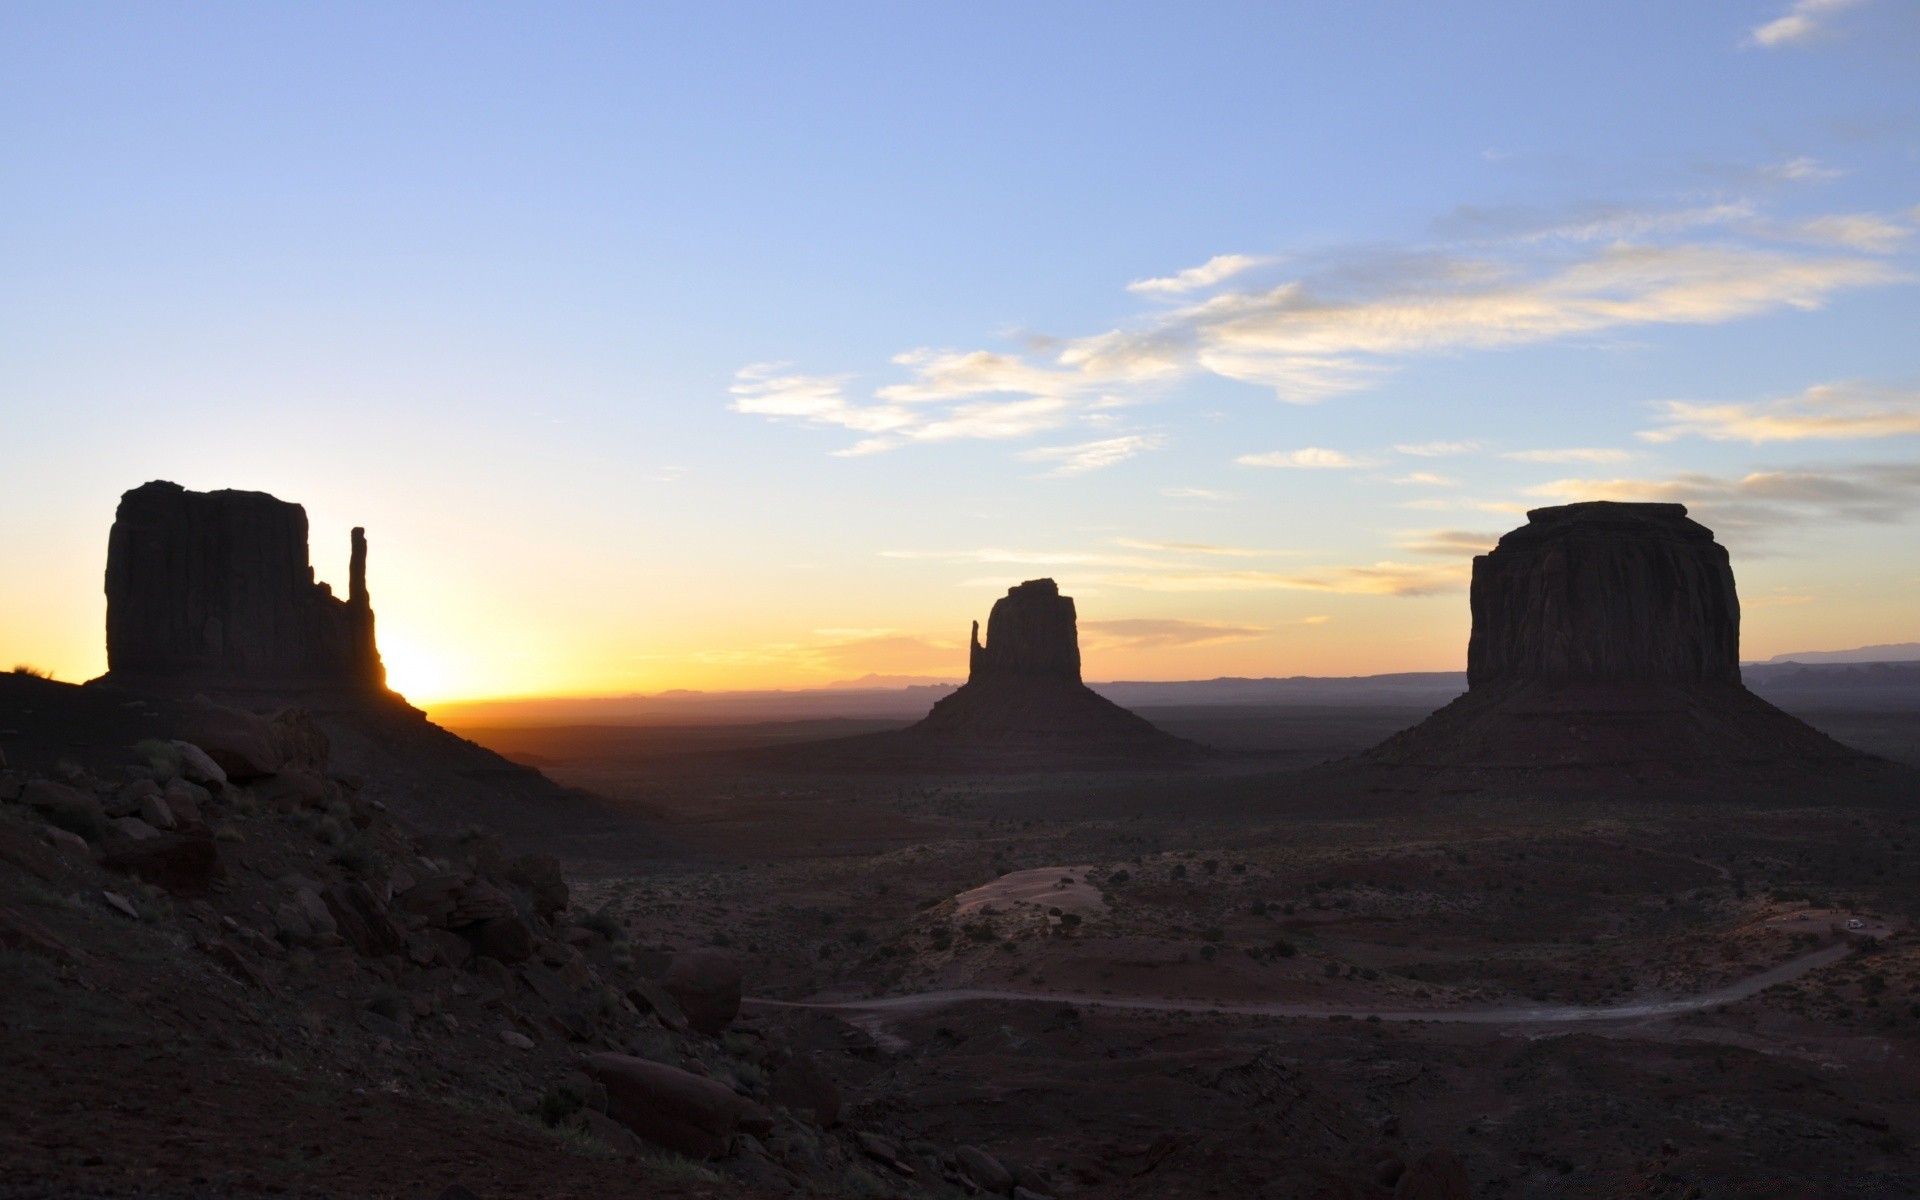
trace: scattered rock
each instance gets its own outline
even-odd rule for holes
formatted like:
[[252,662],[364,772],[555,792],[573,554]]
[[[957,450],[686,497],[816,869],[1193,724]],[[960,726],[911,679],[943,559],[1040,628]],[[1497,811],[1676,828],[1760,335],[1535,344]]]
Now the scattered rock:
[[91,841],[100,840],[107,832],[105,813],[98,799],[91,794],[48,780],[32,780],[25,784],[20,800],[41,813],[52,824]]
[[277,739],[274,725],[265,717],[212,703],[197,696],[188,706],[179,732],[182,740],[197,747],[224,771],[227,779],[237,783],[271,776],[282,768],[285,758]]
[[711,1036],[718,1035],[739,1014],[742,992],[741,972],[731,955],[717,948],[702,948],[676,954],[660,981],[660,986],[674,998],[692,1030]]
[[139,912],[128,898],[116,892],[110,891],[102,891],[102,898],[107,906],[127,917],[134,920],[140,920]]
[[327,887],[321,896],[336,925],[338,934],[364,956],[374,957],[401,953],[405,946],[405,934],[392,918],[386,907],[365,883],[340,883]]
[[641,1012],[654,1014],[663,1026],[674,1032],[685,1032],[689,1027],[688,1019],[673,996],[658,981],[643,979],[636,980],[627,993],[627,997]]
[[322,806],[328,797],[326,781],[318,772],[302,767],[290,767],[268,778],[261,779],[250,787],[253,795],[263,803],[290,808]]
[[149,825],[160,830],[172,830],[178,827],[178,821],[170,806],[157,792],[142,798],[139,803],[139,817]]
[[499,1039],[505,1044],[513,1048],[528,1051],[534,1049],[535,1044],[531,1038],[517,1031],[510,1029],[504,1029],[499,1032]]

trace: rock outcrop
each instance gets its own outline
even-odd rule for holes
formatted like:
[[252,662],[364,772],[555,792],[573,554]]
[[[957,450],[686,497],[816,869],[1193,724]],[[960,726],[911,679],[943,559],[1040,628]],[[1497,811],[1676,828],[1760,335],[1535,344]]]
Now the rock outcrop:
[[382,691],[385,681],[366,582],[367,543],[362,529],[353,529],[349,592],[344,601],[316,579],[308,555],[308,524],[304,508],[263,493],[226,490],[199,494],[168,482],[151,482],[122,495],[110,536],[106,571],[108,682],[118,686],[163,688],[234,687],[289,691],[324,689]]
[[1875,762],[1761,700],[1741,685],[1738,663],[1739,605],[1727,551],[1679,505],[1591,502],[1534,510],[1490,552],[1474,559],[1468,693],[1362,756],[1363,765],[1477,777],[1525,776],[1610,782],[1711,775],[1729,780],[1771,776],[1784,767],[1820,770]]

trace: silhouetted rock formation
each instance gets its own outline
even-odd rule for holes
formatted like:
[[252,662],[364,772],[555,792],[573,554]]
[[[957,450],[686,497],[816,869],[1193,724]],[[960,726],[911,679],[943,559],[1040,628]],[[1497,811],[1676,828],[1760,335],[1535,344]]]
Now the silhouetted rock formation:
[[1363,764],[1469,775],[1538,774],[1605,781],[1700,775],[1772,774],[1784,766],[1819,769],[1874,762],[1754,696],[1740,682],[1738,659],[1739,606],[1726,550],[1679,505],[1591,502],[1534,510],[1489,553],[1474,559],[1468,693],[1361,757]]
[[123,494],[110,535],[106,574],[108,683],[137,687],[235,687],[293,691],[308,689],[382,690],[385,682],[365,579],[367,547],[363,529],[353,529],[349,595],[344,602],[316,580],[308,556],[308,525],[304,508],[266,494],[228,490],[197,494],[170,482],[152,482]]
[[1074,600],[1061,595],[1053,579],[1022,582],[996,602],[989,616],[986,645],[980,644],[978,622],[974,626],[968,683],[936,703],[927,718],[899,735],[911,741],[1095,758],[1147,759],[1192,758],[1205,753],[1199,746],[1160,731],[1144,719],[1091,691],[1081,680]]
[[1080,657],[1077,642],[1077,620],[1073,599],[1060,595],[1056,583],[1050,579],[1028,581],[1009,589],[1008,595],[995,602],[989,617],[987,646],[981,645],[979,622],[973,622],[969,667],[969,683],[998,679],[1049,679],[1081,683]]
[[1533,510],[1527,525],[1505,535],[1493,551],[1475,560],[1471,594],[1473,629],[1468,651],[1469,687],[1495,686],[1511,680],[1597,681],[1658,680],[1680,683],[1738,683],[1739,608],[1728,554],[1709,530],[1688,518],[1683,505],[1597,502]]

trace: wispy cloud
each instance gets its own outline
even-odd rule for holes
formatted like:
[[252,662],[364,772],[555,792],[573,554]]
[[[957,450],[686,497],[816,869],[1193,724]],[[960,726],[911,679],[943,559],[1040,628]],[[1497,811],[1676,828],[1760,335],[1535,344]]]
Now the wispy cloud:
[[1809,524],[1829,525],[1836,522],[1891,523],[1920,511],[1920,463],[1870,463],[1836,467],[1762,470],[1735,477],[1686,472],[1666,479],[1562,479],[1526,490],[1529,495],[1565,502],[1600,500],[1679,502],[1688,505],[1694,516],[1720,531],[1757,542],[1773,531]]
[[1127,285],[1127,290],[1138,294],[1161,295],[1179,295],[1213,286],[1249,269],[1272,260],[1240,254],[1225,254],[1216,256],[1199,266],[1183,270],[1170,277],[1142,279]]
[[1294,572],[1258,571],[1211,572],[1166,572],[1147,575],[1105,577],[1108,584],[1160,592],[1223,592],[1277,590],[1305,590],[1349,594],[1399,596],[1420,596],[1461,589],[1468,579],[1468,563],[1401,563],[1385,561],[1369,565],[1319,568]]
[[1211,621],[1164,618],[1132,618],[1110,620],[1080,621],[1079,626],[1084,642],[1095,649],[1155,649],[1202,646],[1253,640],[1263,637],[1269,631],[1263,627]]
[[1402,537],[1402,548],[1412,553],[1446,558],[1469,557],[1489,551],[1498,541],[1501,535],[1497,533],[1454,530],[1427,530],[1409,532]]
[[1768,49],[1807,44],[1825,34],[1832,18],[1841,11],[1856,6],[1862,0],[1797,0],[1781,16],[1749,30],[1749,44]]
[[1196,500],[1210,502],[1222,502],[1229,499],[1229,494],[1222,491],[1193,487],[1173,486],[1160,488],[1160,493],[1164,498],[1175,499]]
[[1234,547],[1203,543],[1146,541],[1127,538],[1113,538],[1112,543],[1121,547],[1175,554],[1255,558],[1270,557],[1292,553],[1287,551]]
[[1760,168],[1761,174],[1779,180],[1789,182],[1830,182],[1843,176],[1843,171],[1825,166],[1812,157],[1801,156]]
[[[1788,309],[1816,310],[1839,292],[1908,278],[1882,255],[1902,245],[1910,223],[1871,214],[1830,214],[1781,222],[1746,201],[1700,206],[1615,206],[1560,213],[1464,210],[1445,224],[1454,240],[1399,249],[1353,248],[1299,261],[1288,278],[1256,284],[1238,276],[1264,259],[1226,254],[1178,275],[1136,283],[1135,294],[1181,299],[1177,306],[1080,338],[1025,335],[1020,350],[918,348],[895,356],[891,363],[907,377],[876,387],[866,399],[848,396],[849,375],[806,375],[769,365],[745,368],[733,387],[734,410],[778,420],[844,428],[864,436],[840,454],[874,454],[912,443],[967,439],[1019,439],[1085,423],[1112,430],[1110,441],[1145,435],[1113,427],[1127,407],[1195,374],[1208,374],[1269,388],[1278,399],[1305,404],[1368,387],[1417,358],[1560,341],[1648,325],[1716,324]],[[1395,448],[1417,456],[1464,452],[1469,442],[1435,442]],[[1823,168],[1796,160],[1777,170],[1809,178]]]
[[1388,481],[1396,485],[1411,486],[1431,486],[1452,487],[1459,486],[1459,480],[1429,472],[1416,472],[1406,475],[1392,478]]
[[1477,449],[1479,444],[1475,442],[1465,441],[1436,441],[1416,444],[1395,444],[1392,449],[1399,454],[1420,457],[1435,457],[1459,455]]
[[1853,383],[1812,386],[1796,396],[1768,401],[1723,404],[1670,401],[1659,403],[1663,424],[1638,435],[1649,442],[1664,443],[1692,435],[1716,441],[1770,442],[1865,439],[1920,434],[1920,393]]
[[1022,452],[1019,457],[1029,461],[1052,462],[1058,464],[1047,474],[1057,477],[1072,477],[1119,463],[1162,445],[1162,439],[1154,435],[1127,435],[1075,445],[1038,448]]
[[1291,451],[1276,451],[1238,456],[1235,463],[1246,466],[1310,469],[1352,469],[1376,465],[1373,461],[1355,458],[1343,452],[1319,447],[1309,447]]
[[1627,451],[1613,448],[1589,448],[1540,449],[1506,452],[1500,457],[1516,461],[1552,464],[1579,463],[1604,463],[1625,461],[1633,456]]

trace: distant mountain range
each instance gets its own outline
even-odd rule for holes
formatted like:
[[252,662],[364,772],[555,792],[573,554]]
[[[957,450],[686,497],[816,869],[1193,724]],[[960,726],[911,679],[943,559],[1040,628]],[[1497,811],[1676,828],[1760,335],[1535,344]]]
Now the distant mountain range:
[[1842,663],[1909,662],[1920,661],[1920,643],[1896,643],[1870,646],[1846,650],[1826,651],[1807,651],[1776,655],[1765,661],[1770,664],[1793,662],[1804,663]]

